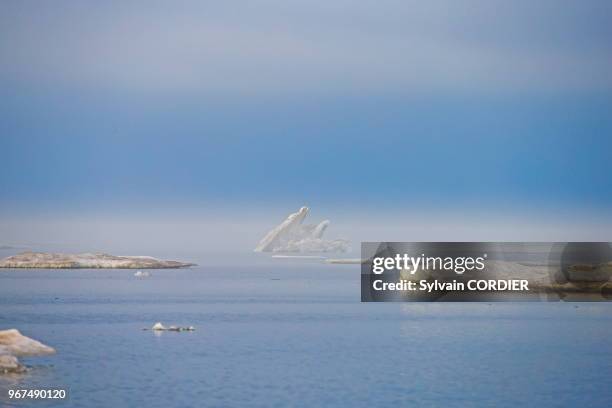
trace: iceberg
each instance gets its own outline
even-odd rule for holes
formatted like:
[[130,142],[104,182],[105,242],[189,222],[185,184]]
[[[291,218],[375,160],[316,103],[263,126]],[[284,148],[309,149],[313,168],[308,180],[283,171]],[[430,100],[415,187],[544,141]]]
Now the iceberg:
[[280,224],[267,233],[255,248],[255,252],[346,252],[349,248],[349,242],[343,239],[329,240],[323,239],[323,236],[330,224],[330,220],[325,220],[317,224],[302,224],[310,210],[308,207],[301,207],[297,212],[291,214]]
[[[173,325],[168,327],[164,326],[161,322],[156,322],[150,330],[154,331],[154,332],[169,331],[176,331],[180,332],[185,331],[195,331],[195,327],[193,326],[183,327],[179,326],[175,326]],[[145,328],[143,330],[148,330],[150,329]]]

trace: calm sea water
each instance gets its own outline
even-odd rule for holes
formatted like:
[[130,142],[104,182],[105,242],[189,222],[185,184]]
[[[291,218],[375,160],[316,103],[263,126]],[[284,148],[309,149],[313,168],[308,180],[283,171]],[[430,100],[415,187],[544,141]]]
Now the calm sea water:
[[[463,407],[468,406],[564,406],[612,407],[612,303],[394,304],[360,304],[358,266],[281,262],[247,267],[199,267],[183,270],[156,270],[150,279],[135,279],[133,271],[111,270],[0,270],[0,328],[14,328],[57,349],[55,356],[22,359],[31,368],[25,376],[0,380],[0,387],[66,387],[71,397],[60,406],[127,407],[245,406],[344,407],[399,406]],[[158,321],[168,325],[196,325],[197,331],[183,333],[142,331]],[[33,406],[48,405],[37,401]]]

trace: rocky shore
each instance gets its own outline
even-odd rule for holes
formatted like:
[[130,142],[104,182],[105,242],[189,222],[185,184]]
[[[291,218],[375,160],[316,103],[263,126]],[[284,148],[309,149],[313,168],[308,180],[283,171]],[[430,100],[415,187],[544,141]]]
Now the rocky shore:
[[0,374],[16,374],[25,372],[26,368],[20,363],[17,357],[28,356],[37,356],[53,354],[56,353],[54,349],[26,336],[24,336],[16,329],[0,330]]
[[0,260],[0,268],[28,268],[51,269],[97,269],[101,268],[108,269],[161,269],[182,268],[196,265],[195,264],[169,260],[160,260],[152,257],[144,256],[118,256],[102,253],[67,254],[59,253],[24,252],[17,255],[11,256]]

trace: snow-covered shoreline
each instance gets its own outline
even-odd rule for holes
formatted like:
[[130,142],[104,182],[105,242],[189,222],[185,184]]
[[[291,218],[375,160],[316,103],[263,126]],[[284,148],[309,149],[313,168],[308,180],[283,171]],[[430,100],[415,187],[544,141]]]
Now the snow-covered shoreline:
[[89,253],[75,254],[32,252],[24,252],[0,260],[0,268],[25,268],[48,269],[159,269],[182,268],[196,265],[195,264],[169,260],[160,260],[152,257],[144,256],[118,256],[102,253]]

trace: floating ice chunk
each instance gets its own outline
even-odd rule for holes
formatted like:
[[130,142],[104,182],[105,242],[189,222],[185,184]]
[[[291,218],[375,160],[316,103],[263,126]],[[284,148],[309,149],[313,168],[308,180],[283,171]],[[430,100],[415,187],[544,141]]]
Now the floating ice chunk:
[[326,259],[325,262],[329,264],[362,264],[367,262],[367,260],[365,260],[358,258],[347,258],[345,259]]
[[151,330],[166,330],[166,327],[160,322],[158,322],[154,324]]
[[324,260],[327,258],[323,256],[311,255],[288,255],[284,254],[282,255],[276,254],[278,255],[272,255],[272,258],[279,259],[294,259],[315,260]]
[[135,277],[140,278],[146,278],[151,276],[151,273],[147,271],[142,271],[138,270],[134,275]]
[[[168,327],[164,326],[161,322],[157,322],[151,329],[151,330],[159,332],[162,331],[178,331],[176,332],[185,331],[195,331],[195,327],[193,326],[184,327],[172,325]],[[146,330],[148,329],[144,329],[142,330]]]

